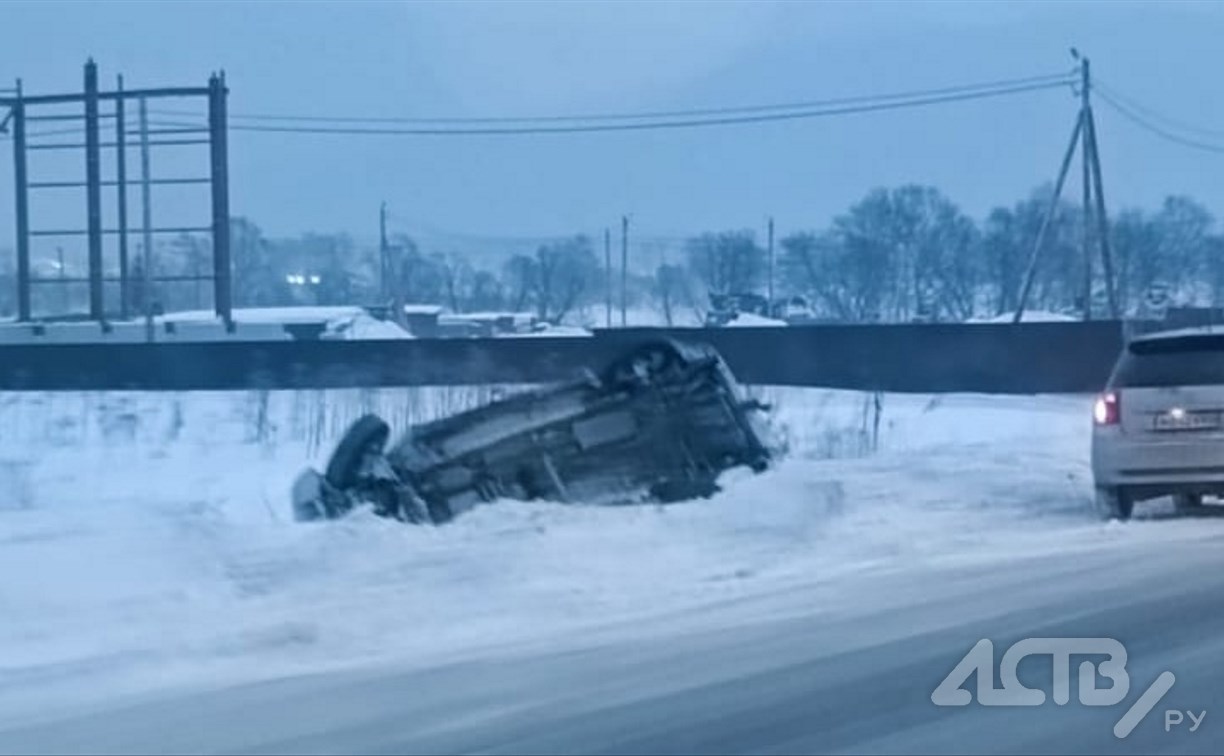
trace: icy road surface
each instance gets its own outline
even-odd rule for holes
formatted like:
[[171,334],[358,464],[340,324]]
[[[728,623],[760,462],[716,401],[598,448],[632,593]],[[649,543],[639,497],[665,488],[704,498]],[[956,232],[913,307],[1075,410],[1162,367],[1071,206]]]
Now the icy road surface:
[[[287,486],[302,464],[319,461],[349,419],[374,408],[401,425],[488,398],[488,392],[439,389],[404,392],[313,392],[237,395],[3,395],[0,407],[0,752],[603,751],[1219,751],[1222,743],[1219,670],[1224,668],[1224,518],[1169,519],[1158,506],[1143,522],[1104,524],[1089,515],[1088,397],[884,396],[877,425],[873,398],[847,392],[762,390],[778,409],[793,452],[777,469],[761,476],[734,476],[712,501],[673,506],[607,509],[512,503],[483,508],[439,529],[410,528],[368,517],[308,526],[288,522]],[[1114,636],[1128,646],[1133,695],[1117,707],[938,708],[930,692],[979,638],[993,638],[998,649],[1027,636]],[[1110,729],[1140,692],[1165,669],[1178,675],[1174,689],[1127,740],[1117,740]],[[1209,711],[1199,730],[1164,732],[1165,707]]]

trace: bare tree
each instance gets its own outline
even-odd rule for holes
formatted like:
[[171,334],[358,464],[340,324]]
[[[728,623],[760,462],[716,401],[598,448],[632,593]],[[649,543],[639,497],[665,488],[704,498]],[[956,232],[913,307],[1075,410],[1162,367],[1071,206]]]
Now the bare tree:
[[[876,301],[887,309],[895,319],[906,320],[916,316],[960,319],[972,314],[980,268],[973,256],[976,246],[976,227],[953,203],[931,186],[906,185],[892,190],[876,189],[835,221],[833,231],[859,270],[860,283],[871,288],[884,288],[862,299]],[[882,280],[874,284],[861,279],[870,271]]]
[[652,283],[651,293],[661,308],[667,327],[673,326],[678,312],[681,308],[690,309],[697,314],[699,321],[704,319],[704,314],[700,312],[700,304],[694,292],[694,283],[690,274],[683,266],[664,263],[657,268]]
[[[1024,274],[1028,267],[1037,237],[1049,204],[1052,187],[1044,186],[1010,208],[995,208],[988,217],[983,232],[982,249],[985,278],[996,313],[1012,312],[1019,306],[1018,299]],[[1056,207],[1044,240],[1034,277],[1034,283],[1026,309],[1073,310],[1082,306],[1083,256],[1083,212],[1067,201],[1061,201]]]
[[877,271],[869,250],[859,250],[860,254],[852,255],[842,239],[830,232],[823,233],[803,232],[782,238],[780,262],[785,291],[806,295],[818,313],[838,320],[865,321],[879,319],[887,279]]
[[753,231],[742,230],[706,233],[688,240],[686,244],[688,266],[710,291],[718,293],[749,293],[759,284],[766,265],[766,252],[755,243]]
[[503,273],[507,294],[507,301],[511,310],[518,312],[524,310],[532,300],[535,291],[538,285],[536,280],[538,273],[535,260],[530,256],[519,254],[510,258],[504,266]]

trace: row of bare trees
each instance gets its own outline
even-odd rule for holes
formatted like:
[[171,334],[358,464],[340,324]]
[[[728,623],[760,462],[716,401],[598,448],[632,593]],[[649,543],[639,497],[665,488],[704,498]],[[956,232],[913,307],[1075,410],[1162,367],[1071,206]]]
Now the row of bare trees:
[[[1013,312],[1049,196],[1047,187],[1010,206],[998,207],[977,223],[934,187],[909,185],[872,191],[825,226],[796,231],[778,239],[774,275],[777,297],[804,297],[818,318],[842,321],[958,320]],[[540,245],[533,254],[508,254],[490,266],[460,249],[423,249],[408,236],[392,237],[384,264],[378,248],[343,234],[310,234],[288,239],[268,239],[250,219],[233,220],[235,305],[244,307],[296,304],[367,304],[382,299],[443,305],[454,311],[497,310],[531,311],[543,320],[600,322],[608,286],[614,282],[619,306],[619,273],[611,280],[589,237],[579,235]],[[1171,195],[1155,210],[1124,209],[1110,220],[1119,304],[1127,315],[1143,315],[1160,294],[1179,304],[1224,305],[1224,239],[1208,209],[1191,198]],[[765,293],[769,255],[752,230],[725,230],[698,234],[685,241],[681,253],[652,271],[630,271],[626,296],[631,307],[652,309],[664,323],[701,321],[711,293]],[[1077,206],[1063,201],[1051,222],[1027,307],[1074,314],[1085,306],[1084,216]],[[197,274],[211,266],[207,240],[183,236],[156,250],[154,275]],[[196,283],[158,286],[151,294],[159,307],[169,310],[210,306],[210,287]],[[0,261],[0,317],[14,311],[13,263],[8,255]],[[1098,264],[1092,272],[1092,307],[1105,314],[1104,282]],[[142,292],[133,292],[136,309],[143,308]]]
[[[540,319],[561,322],[589,303],[603,272],[589,238],[581,235],[543,245],[532,255],[514,254],[495,269],[480,267],[460,252],[424,252],[410,237],[399,235],[389,239],[385,273],[378,249],[361,247],[347,235],[311,235],[289,240],[266,240],[248,220],[237,220],[234,231],[236,302],[239,306],[267,306],[294,302],[327,305],[377,302],[382,296],[404,303],[426,303],[442,305],[456,312],[487,310],[533,311]],[[296,269],[317,275],[317,284],[307,274],[307,283],[289,282]]]
[[[796,232],[780,239],[775,279],[780,294],[805,296],[819,317],[847,321],[963,320],[1012,312],[1018,307],[1021,288],[1049,198],[1049,189],[1041,189],[1012,206],[995,208],[980,225],[933,187],[912,185],[872,191],[824,229]],[[1224,240],[1208,210],[1193,199],[1172,195],[1154,212],[1128,208],[1111,221],[1110,240],[1115,260],[1115,286],[1123,313],[1140,316],[1153,306],[1155,294],[1164,294],[1168,302],[1190,305],[1224,305]],[[1091,274],[1091,306],[1099,316],[1106,311],[1107,295],[1098,257],[1086,264],[1084,215],[1078,207],[1064,201],[1056,209],[1036,267],[1028,307],[1076,315],[1084,310],[1084,280]],[[688,243],[688,274],[710,291],[760,291],[768,257],[749,230],[700,235]],[[660,268],[658,288],[670,292],[681,291],[676,270]]]

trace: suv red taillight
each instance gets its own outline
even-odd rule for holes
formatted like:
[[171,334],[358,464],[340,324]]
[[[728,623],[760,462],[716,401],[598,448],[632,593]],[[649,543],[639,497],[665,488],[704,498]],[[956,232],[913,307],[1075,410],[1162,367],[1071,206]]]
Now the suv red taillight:
[[1103,426],[1119,424],[1120,418],[1120,394],[1116,392],[1107,392],[1098,397],[1094,405],[1093,415],[1095,424]]

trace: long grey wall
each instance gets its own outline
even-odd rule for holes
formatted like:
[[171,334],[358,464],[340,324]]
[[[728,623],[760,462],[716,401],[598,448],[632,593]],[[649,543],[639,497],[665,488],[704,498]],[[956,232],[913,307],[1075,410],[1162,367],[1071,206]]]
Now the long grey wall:
[[601,331],[592,337],[250,342],[128,344],[0,345],[0,390],[164,390],[356,387],[541,382],[572,376],[582,366],[598,367],[633,344],[659,336],[702,342],[717,347],[739,379],[746,383],[912,392],[1060,393],[1097,391],[1102,387],[1123,344],[1123,325],[1115,321],[980,325],[870,325],[689,329],[632,329]]

